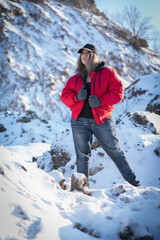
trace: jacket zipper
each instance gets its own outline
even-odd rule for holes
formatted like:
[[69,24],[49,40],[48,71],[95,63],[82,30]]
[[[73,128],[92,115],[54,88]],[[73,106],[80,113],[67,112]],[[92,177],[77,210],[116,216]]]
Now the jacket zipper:
[[[83,76],[79,74],[83,81],[84,87],[86,83],[86,82],[84,77]],[[84,105],[84,102],[83,105],[79,114],[78,113],[78,117],[81,113],[83,109]],[[76,80],[77,80],[77,79],[76,78]],[[84,101],[85,103],[85,100]]]
[[99,116],[97,111],[96,108],[94,108],[96,112],[97,116],[99,119],[101,126],[102,124],[102,123]]
[[[102,122],[101,121],[98,113],[95,107],[94,109],[100,122],[100,123],[102,127]],[[92,84],[91,87],[91,89],[93,84],[94,84],[94,86],[93,86],[95,89],[95,82],[93,83],[93,80],[94,75],[93,75],[91,83]]]

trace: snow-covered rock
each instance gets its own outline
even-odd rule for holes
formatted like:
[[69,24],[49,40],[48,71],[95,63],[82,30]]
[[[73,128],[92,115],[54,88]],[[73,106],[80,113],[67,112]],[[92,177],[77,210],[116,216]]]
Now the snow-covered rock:
[[87,178],[84,174],[80,173],[73,173],[71,179],[71,191],[76,190],[84,192],[84,186],[88,184]]
[[154,240],[153,236],[151,236],[151,235],[144,224],[143,223],[139,221],[134,219],[129,218],[127,219],[122,220],[121,225],[120,223],[120,228],[119,235],[122,240],[142,240],[140,239],[147,240]]

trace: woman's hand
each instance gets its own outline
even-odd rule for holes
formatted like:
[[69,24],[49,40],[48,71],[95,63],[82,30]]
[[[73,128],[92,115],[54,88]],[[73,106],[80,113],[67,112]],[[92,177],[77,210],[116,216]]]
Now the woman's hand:
[[78,92],[77,96],[77,100],[80,101],[87,99],[87,90],[84,85],[83,85],[79,92]]
[[99,98],[98,97],[94,95],[90,95],[88,101],[91,108],[95,108],[96,107],[101,106],[101,102]]

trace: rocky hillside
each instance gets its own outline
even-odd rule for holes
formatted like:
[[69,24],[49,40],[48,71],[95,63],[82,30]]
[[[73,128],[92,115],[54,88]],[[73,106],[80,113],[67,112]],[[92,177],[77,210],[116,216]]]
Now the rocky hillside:
[[97,14],[101,14],[99,10],[97,8],[94,0],[57,0],[57,2],[70,6],[75,7],[81,9],[89,10],[90,11]]
[[[60,101],[60,96],[62,88],[67,80],[74,72],[78,55],[77,50],[85,44],[89,42],[95,44],[99,51],[99,56],[105,61],[107,66],[114,68],[116,70],[124,85],[126,87],[140,76],[152,73],[156,73],[160,71],[160,58],[156,53],[151,51],[147,48],[141,47],[137,50],[130,44],[132,37],[129,33],[118,27],[102,14],[98,13],[93,13],[96,8],[93,0],[93,8],[92,12],[89,5],[85,5],[86,1],[76,1],[76,6],[67,5],[67,1],[58,1],[49,0],[41,1],[33,0],[23,1],[19,0],[15,1],[3,0],[0,4],[1,15],[0,36],[0,96],[1,100],[0,105],[0,111],[16,111],[20,113],[29,110],[33,110],[41,117],[47,119],[54,119],[56,110],[56,120],[61,119],[67,119],[64,116],[64,107]],[[92,3],[91,1],[86,3]]]

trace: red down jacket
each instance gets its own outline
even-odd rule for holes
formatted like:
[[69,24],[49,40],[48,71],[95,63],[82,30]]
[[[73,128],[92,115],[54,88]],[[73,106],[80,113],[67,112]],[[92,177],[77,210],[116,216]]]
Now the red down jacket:
[[[91,78],[91,95],[95,95],[99,98],[101,102],[101,106],[94,108],[92,108],[92,112],[95,120],[97,124],[102,124],[106,119],[112,115],[112,112],[114,108],[114,105],[120,102],[123,96],[123,88],[121,83],[118,77],[115,72],[111,69],[107,67],[103,67],[97,71],[91,73],[90,80]],[[72,112],[72,116],[76,121],[82,109],[84,104],[84,100],[80,101],[78,101],[76,97],[78,92],[84,84],[82,78],[79,74],[75,74],[77,75],[72,76],[67,82],[62,92],[61,97],[62,102],[68,107],[69,107]]]

